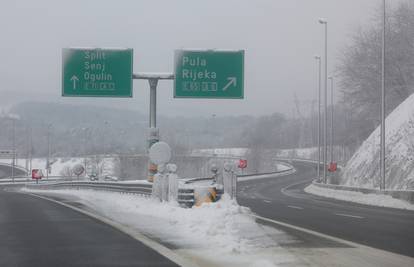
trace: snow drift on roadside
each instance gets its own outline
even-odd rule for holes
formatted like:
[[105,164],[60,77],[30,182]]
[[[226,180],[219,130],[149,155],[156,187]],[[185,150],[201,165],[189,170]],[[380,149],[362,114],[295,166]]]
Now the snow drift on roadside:
[[152,199],[134,195],[88,190],[28,190],[32,192],[38,192],[42,194],[57,195],[61,198],[74,198],[85,206],[106,217],[123,224],[165,244],[168,244],[187,256],[202,258],[202,262],[210,262],[212,266],[258,266],[263,263],[263,266],[277,266],[287,264],[296,264],[297,259],[284,249],[279,246],[276,240],[289,239],[288,235],[278,230],[257,224],[249,209],[238,205],[225,195],[222,200],[216,203],[205,204],[197,208],[186,209],[172,203],[161,203]]
[[[414,94],[412,94],[391,113],[386,117],[386,147],[385,151],[386,155],[386,189],[410,189],[414,188]],[[341,184],[353,186],[372,188],[379,188],[380,176],[380,125],[376,129],[361,146],[349,161],[345,167],[341,180]]]
[[414,205],[404,200],[396,199],[391,196],[387,195],[371,194],[367,194],[360,192],[342,190],[338,190],[326,188],[321,188],[312,184],[305,188],[305,192],[316,195],[335,199],[353,202],[367,205],[383,207],[396,208],[401,209],[414,210]]

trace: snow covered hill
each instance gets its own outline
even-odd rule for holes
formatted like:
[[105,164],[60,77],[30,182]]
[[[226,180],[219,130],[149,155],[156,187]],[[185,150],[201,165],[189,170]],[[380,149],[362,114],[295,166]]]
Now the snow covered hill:
[[[414,94],[412,94],[391,113],[386,119],[386,153],[386,189],[414,189]],[[341,180],[341,184],[371,188],[379,188],[380,178],[380,126],[375,130],[361,146],[348,162],[344,170]]]

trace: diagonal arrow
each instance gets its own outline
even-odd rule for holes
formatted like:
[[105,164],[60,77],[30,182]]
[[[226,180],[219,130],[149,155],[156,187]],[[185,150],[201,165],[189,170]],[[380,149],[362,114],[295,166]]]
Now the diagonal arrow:
[[229,81],[222,89],[222,91],[226,91],[231,85],[235,86],[237,85],[237,81],[236,77],[228,77],[227,80]]
[[73,89],[76,89],[76,82],[80,81],[79,80],[77,76],[73,75],[70,79],[71,82],[72,80],[73,84]]

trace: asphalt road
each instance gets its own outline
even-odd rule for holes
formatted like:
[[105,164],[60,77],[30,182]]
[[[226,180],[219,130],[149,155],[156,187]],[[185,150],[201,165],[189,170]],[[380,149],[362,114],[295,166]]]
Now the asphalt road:
[[0,190],[0,266],[17,266],[21,267],[28,266],[32,267],[39,266],[45,267],[80,266],[176,266],[176,264],[129,236],[108,225],[73,210],[52,202],[24,194],[8,192]]
[[414,257],[414,212],[396,209],[376,207],[329,199],[308,194],[302,191],[316,175],[315,164],[295,162],[293,164],[297,172],[287,176],[239,182],[238,201],[241,205],[249,207],[258,215],[305,228],[358,243],[404,255]]
[[[11,177],[12,173],[12,167],[8,165],[6,165],[0,164],[0,179],[3,178]],[[19,176],[26,175],[26,173],[20,169],[14,168],[14,174],[15,176]]]

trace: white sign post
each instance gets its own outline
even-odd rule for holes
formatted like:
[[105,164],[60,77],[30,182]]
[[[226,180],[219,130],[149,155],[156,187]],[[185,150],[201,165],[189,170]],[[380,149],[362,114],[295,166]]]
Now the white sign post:
[[151,162],[158,165],[158,171],[154,178],[153,184],[152,197],[157,198],[161,201],[168,201],[168,177],[166,174],[166,164],[170,161],[171,157],[171,150],[170,146],[166,143],[161,141],[156,143],[152,145],[149,151],[149,155]]
[[224,165],[223,180],[224,193],[228,193],[232,200],[236,198],[237,188],[237,177],[235,173],[233,164],[228,162],[227,161]]

